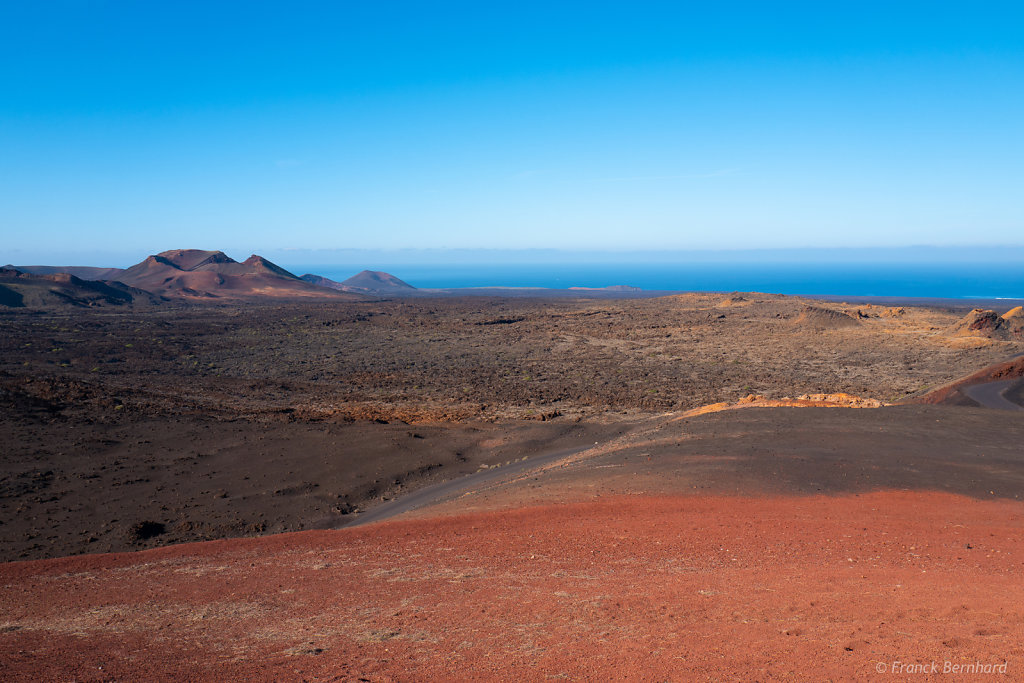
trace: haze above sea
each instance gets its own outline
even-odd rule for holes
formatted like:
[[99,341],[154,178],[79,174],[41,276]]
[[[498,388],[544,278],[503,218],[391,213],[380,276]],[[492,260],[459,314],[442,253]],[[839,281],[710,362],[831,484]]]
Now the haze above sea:
[[1012,299],[1024,298],[1024,268],[1020,262],[914,263],[761,263],[739,262],[621,263],[434,263],[428,264],[367,262],[353,264],[311,264],[279,262],[296,274],[313,273],[341,282],[363,269],[385,271],[418,288],[427,289],[494,287],[531,287],[561,289],[576,287],[598,288],[617,285],[627,285],[647,290],[670,291],[753,291],[797,295]]

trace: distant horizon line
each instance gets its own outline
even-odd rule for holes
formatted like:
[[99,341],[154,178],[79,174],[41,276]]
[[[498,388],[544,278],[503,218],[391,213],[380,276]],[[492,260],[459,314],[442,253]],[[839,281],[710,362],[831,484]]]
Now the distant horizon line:
[[[650,248],[621,249],[605,248],[572,249],[557,247],[336,247],[315,248],[299,247],[228,248],[210,249],[203,251],[220,251],[226,254],[255,254],[293,264],[314,265],[341,265],[379,259],[383,265],[413,264],[425,259],[432,265],[478,262],[505,263],[586,263],[685,262],[695,259],[757,261],[818,258],[827,260],[882,261],[922,260],[969,261],[993,258],[993,252],[998,252],[999,260],[1024,260],[1024,245],[1005,244],[935,245],[920,244],[897,246],[792,247]],[[123,249],[112,250],[12,249],[0,258],[0,263],[23,265],[126,267],[153,255],[176,249],[191,248],[179,246],[147,252]],[[119,266],[104,259],[125,264]],[[452,261],[438,260],[447,257]]]

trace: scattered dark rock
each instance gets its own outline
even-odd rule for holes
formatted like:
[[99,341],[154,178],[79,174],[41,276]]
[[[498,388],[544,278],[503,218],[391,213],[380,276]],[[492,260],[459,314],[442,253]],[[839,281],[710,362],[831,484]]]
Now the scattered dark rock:
[[514,318],[501,318],[473,323],[478,326],[499,325],[505,325],[514,324],[525,320],[524,316]]
[[132,526],[129,532],[130,539],[136,542],[143,541],[159,536],[166,533],[166,527],[164,523],[152,521],[142,521]]

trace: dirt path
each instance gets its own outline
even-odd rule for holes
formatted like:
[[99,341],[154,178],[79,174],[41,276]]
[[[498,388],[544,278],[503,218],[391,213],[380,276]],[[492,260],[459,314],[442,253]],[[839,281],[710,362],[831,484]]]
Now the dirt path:
[[445,501],[478,486],[517,474],[567,457],[587,449],[589,445],[556,451],[532,457],[525,457],[496,466],[481,470],[476,473],[429,486],[360,514],[351,522],[340,527],[345,528],[359,526],[394,517],[421,507]]
[[984,407],[1001,410],[1022,410],[1024,407],[1010,401],[1004,395],[1019,379],[1011,379],[984,383],[964,387],[964,394]]
[[568,489],[579,499],[624,492],[669,495],[705,493],[759,495],[851,494],[885,489],[938,490],[981,498],[993,496],[1018,499],[1024,495],[1024,464],[1018,444],[1024,435],[1024,424],[1004,411],[974,410],[941,406],[901,406],[866,410],[831,408],[756,408],[704,415],[681,420],[670,418],[640,423],[618,436],[604,435],[598,443],[549,450],[538,444],[518,454],[543,453],[515,459],[499,468],[489,468],[420,489],[365,511],[341,529],[393,518],[406,513],[451,515],[479,509],[501,509],[556,502]]

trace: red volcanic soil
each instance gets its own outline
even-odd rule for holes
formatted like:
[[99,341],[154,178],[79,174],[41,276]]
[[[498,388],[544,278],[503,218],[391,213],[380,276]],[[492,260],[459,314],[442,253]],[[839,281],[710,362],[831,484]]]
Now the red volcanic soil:
[[871,678],[899,667],[1001,666],[1013,680],[1024,676],[1024,507],[1013,501],[984,501],[937,493],[879,492],[839,497],[619,497],[580,503],[395,522],[333,532],[319,531],[178,546],[132,554],[90,556],[0,565],[2,672],[6,680],[517,680],[843,680]]

